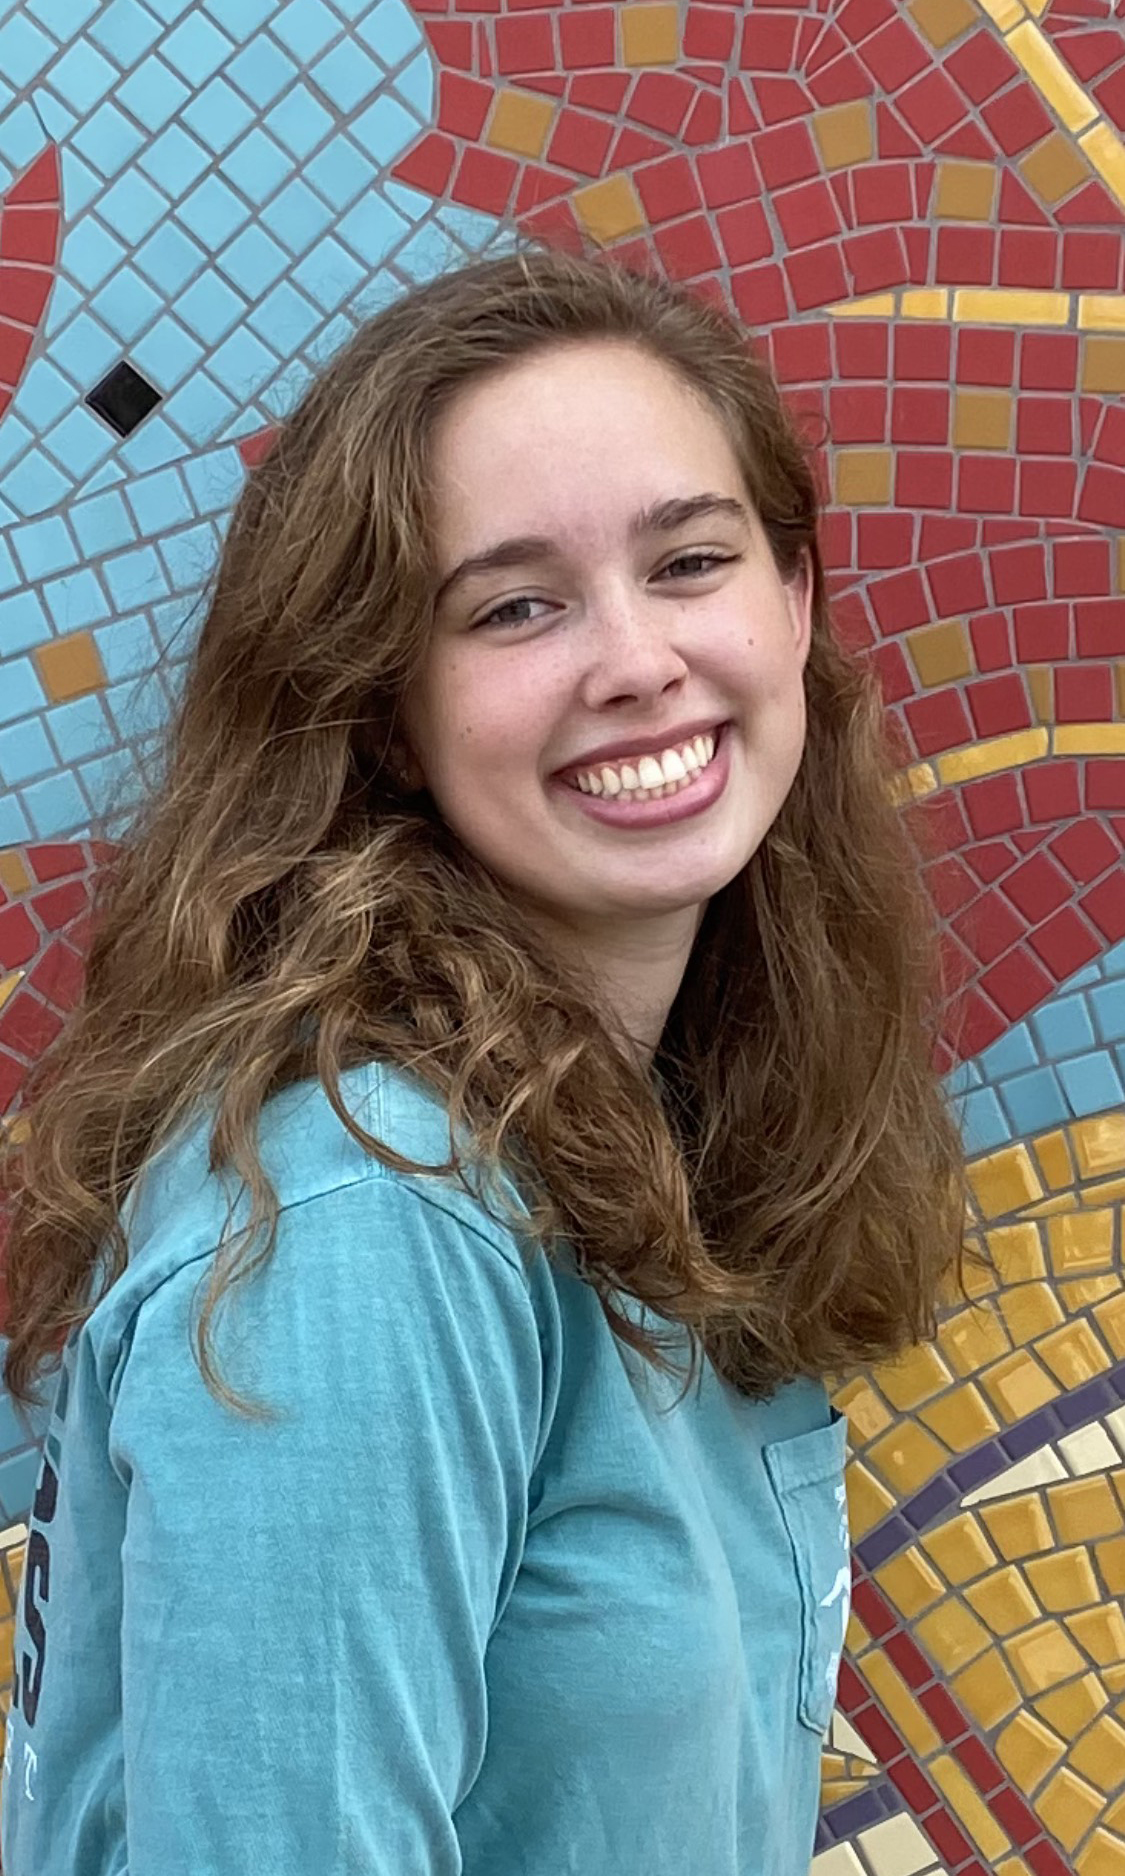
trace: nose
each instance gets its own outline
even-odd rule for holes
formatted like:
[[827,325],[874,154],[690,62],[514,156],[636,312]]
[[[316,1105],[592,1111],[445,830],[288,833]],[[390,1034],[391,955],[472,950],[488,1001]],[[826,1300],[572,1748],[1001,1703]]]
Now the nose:
[[644,703],[669,691],[687,675],[688,666],[675,638],[676,608],[662,607],[632,588],[601,595],[591,608],[589,657],[585,702],[594,709],[614,703],[633,701]]

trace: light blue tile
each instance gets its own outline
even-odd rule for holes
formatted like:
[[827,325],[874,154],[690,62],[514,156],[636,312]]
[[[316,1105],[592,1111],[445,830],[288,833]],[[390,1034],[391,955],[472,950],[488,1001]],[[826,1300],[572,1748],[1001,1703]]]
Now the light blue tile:
[[462,249],[469,253],[488,252],[496,254],[510,250],[517,239],[515,228],[496,221],[495,217],[468,210],[455,205],[443,205],[437,207],[437,221],[449,231]]
[[416,135],[418,126],[413,116],[392,97],[384,93],[351,124],[350,133],[379,165],[388,165],[401,155]]
[[377,166],[347,137],[339,135],[330,140],[304,168],[304,175],[317,191],[338,211],[345,209],[364,190],[372,187],[378,172]]
[[77,773],[87,796],[101,836],[112,840],[122,836],[136,808],[140,792],[136,753],[124,748],[81,764]]
[[47,737],[40,718],[31,717],[0,731],[0,777],[5,787],[12,788],[50,772],[57,767],[57,757]]
[[232,0],[203,0],[206,11],[218,20],[230,36],[240,44],[251,38],[276,10],[279,0]]
[[80,557],[73,539],[62,516],[53,515],[36,522],[15,527],[10,532],[9,539],[26,579],[30,582],[39,581],[77,564]]
[[394,78],[394,90],[415,114],[420,125],[427,123],[432,115],[434,94],[433,69],[428,55],[420,51]]
[[204,273],[177,300],[177,315],[205,345],[216,345],[245,313],[245,301],[214,273]]
[[271,134],[302,163],[332,130],[334,120],[303,83],[297,83],[269,112],[264,121]]
[[961,1129],[967,1152],[972,1155],[989,1151],[1010,1139],[1010,1130],[993,1090],[987,1088],[970,1091],[961,1099]]
[[247,324],[269,343],[283,356],[288,357],[299,349],[322,319],[320,311],[288,281],[283,281],[254,306],[248,315]]
[[61,636],[99,623],[107,617],[109,609],[105,594],[92,570],[87,567],[60,578],[49,581],[43,587],[43,597],[57,633]]
[[364,196],[336,225],[337,236],[371,268],[378,268],[397,247],[411,236],[411,227],[379,193],[372,191]]
[[110,487],[124,479],[125,472],[119,461],[115,458],[107,462],[89,476],[77,492],[80,498],[92,495]]
[[205,583],[213,573],[220,545],[214,525],[204,522],[178,532],[163,535],[159,542],[159,549],[173,590],[181,594],[191,592]]
[[1095,1040],[1089,1014],[1083,996],[1054,997],[1038,1010],[1031,1019],[1040,1048],[1048,1060],[1060,1060],[1092,1046]]
[[294,270],[291,278],[325,311],[333,311],[365,280],[365,269],[332,236],[325,236]]
[[191,94],[189,89],[158,56],[151,54],[117,90],[118,99],[151,133],[170,121]]
[[366,55],[354,41],[350,39],[333,46],[308,74],[339,112],[349,115],[362,100],[376,90],[383,78],[382,69]]
[[[104,186],[104,176],[98,174],[77,155],[72,139],[61,152],[61,195],[66,207],[68,219],[73,223]],[[63,282],[57,278],[52,300],[52,314],[60,296],[59,289]]]
[[135,259],[137,267],[169,297],[179,293],[187,282],[208,260],[206,253],[187,233],[171,221],[156,230],[137,252]]
[[103,563],[102,574],[115,605],[122,610],[143,605],[151,600],[167,597],[167,584],[155,549],[150,543],[110,558]]
[[999,1090],[1001,1100],[1011,1118],[1012,1130],[1017,1134],[1024,1134],[1055,1125],[1070,1118],[1070,1111],[1053,1068],[1042,1067],[1001,1082]]
[[178,220],[189,229],[210,252],[214,253],[247,219],[250,211],[245,204],[217,175],[210,174],[175,209]]
[[63,258],[66,271],[91,293],[125,257],[126,250],[91,214],[83,218],[67,235],[64,243]]
[[254,113],[244,98],[221,76],[216,76],[182,112],[183,120],[196,135],[216,154],[225,150],[253,119]]
[[44,86],[39,86],[34,94],[35,108],[46,136],[57,143],[64,145],[78,121],[77,115]]
[[331,210],[300,178],[295,178],[263,209],[260,220],[294,256],[304,253],[311,244],[325,233],[333,218]]
[[240,491],[245,479],[244,467],[235,448],[215,448],[184,461],[182,471],[198,513],[202,515],[211,515],[224,510]]
[[84,552],[88,558],[95,558],[135,540],[137,531],[120,494],[115,491],[106,492],[76,503],[70,511],[70,518]]
[[131,266],[122,268],[91,300],[91,309],[128,345],[151,321],[162,308],[162,302]]
[[168,712],[163,692],[151,673],[145,677],[113,688],[106,697],[119,737],[129,742],[135,742],[153,734],[165,726]]
[[57,51],[56,44],[20,9],[0,27],[0,69],[8,81],[18,88],[23,88],[40,72]]
[[38,839],[54,839],[73,834],[85,826],[88,816],[87,804],[73,776],[65,771],[25,787],[21,792],[22,804]]
[[290,264],[290,259],[262,228],[252,224],[224,249],[218,260],[219,266],[252,303],[279,278]]
[[138,160],[140,168],[152,179],[170,200],[178,200],[208,167],[212,159],[211,154],[178,124],[174,123],[161,132],[146,148]]
[[73,314],[83,303],[83,296],[75,286],[61,275],[57,275],[51,295],[43,329],[50,343],[50,354],[56,363],[62,363],[58,356],[56,344],[57,335]]
[[181,475],[174,469],[166,468],[154,474],[135,479],[127,486],[126,495],[141,531],[148,536],[159,535],[193,517],[194,509]]
[[109,189],[99,204],[99,213],[130,246],[135,246],[144,239],[167,212],[168,205],[165,196],[141,175],[136,168],[130,168]]
[[0,475],[2,475],[17,458],[36,442],[33,434],[20,420],[18,415],[10,408],[0,428]]
[[1076,972],[1065,981],[1065,989],[1068,994],[1093,984],[1101,980],[1100,960],[1098,960]]
[[341,33],[340,20],[319,0],[291,0],[276,13],[270,23],[270,30],[303,66],[310,61]]
[[8,593],[14,588],[23,584],[23,579],[10,552],[3,536],[0,534],[0,594]]
[[7,1525],[27,1519],[35,1492],[41,1458],[37,1448],[32,1449],[0,1464],[0,1502]]
[[[0,600],[0,657],[9,658],[47,642],[52,636],[51,627],[46,613],[38,597],[26,588]],[[6,680],[10,674],[11,667],[5,667]],[[13,681],[18,685],[23,681],[18,675]],[[35,708],[35,703],[28,703],[27,708]],[[12,715],[21,714],[18,708]]]
[[34,838],[32,827],[16,795],[0,793],[0,847],[19,846]]
[[131,474],[141,474],[156,470],[184,455],[184,441],[162,417],[154,414],[120,446],[119,458]]
[[4,476],[3,491],[5,500],[24,519],[43,514],[57,507],[71,493],[72,481],[55,467],[40,449],[34,447]]
[[1125,1092],[1111,1055],[1105,1051],[1097,1051],[1057,1065],[1056,1071],[1062,1084],[1073,1113],[1077,1116],[1089,1115],[1120,1104],[1125,1098]]
[[146,0],[151,9],[165,25],[171,25],[176,21],[189,5],[193,4],[193,0]]
[[180,322],[167,314],[162,316],[134,346],[131,353],[131,362],[165,394],[170,393],[195,366],[203,355],[203,348],[192,339]]
[[286,418],[294,409],[307,388],[314,374],[304,360],[297,358],[289,361],[277,378],[263,389],[258,402],[270,420],[277,421]]
[[207,370],[238,405],[253,399],[264,384],[278,373],[279,363],[276,354],[268,348],[244,325],[234,331],[223,344],[214,351],[207,363]]
[[374,52],[377,58],[389,69],[398,65],[423,44],[422,32],[403,0],[379,0],[379,4],[371,11],[357,28],[358,35]]
[[[84,405],[79,405],[52,428],[44,446],[76,481],[85,477],[94,466],[117,447],[118,437]],[[97,372],[90,382],[96,382]]]
[[198,609],[202,594],[192,595],[185,590],[174,600],[152,608],[151,612],[154,628],[167,658],[161,667],[167,680],[170,662],[179,657],[185,664],[190,647],[194,644],[199,622]]
[[236,412],[235,404],[201,370],[173,395],[167,406],[168,416],[191,442],[198,444],[211,441]]
[[321,367],[340,349],[350,341],[355,331],[355,322],[349,313],[339,313],[325,324],[309,348],[309,356]]
[[47,713],[46,721],[63,763],[68,765],[104,753],[114,746],[116,739],[99,695],[92,695],[56,706]]
[[406,276],[408,280],[418,283],[428,280],[446,271],[464,257],[457,250],[449,235],[436,220],[432,219],[420,225],[411,238],[397,252],[395,258],[396,271]]
[[109,4],[103,4],[90,30],[90,37],[123,68],[130,69],[160,36],[163,28],[148,9],[134,0],[109,0]]
[[178,74],[195,89],[217,72],[233,51],[231,40],[205,15],[194,9],[162,43],[162,55]]
[[984,1078],[989,1081],[1037,1067],[1039,1059],[1026,1023],[1016,1025],[996,1042],[982,1052],[978,1058],[979,1067]]
[[257,207],[265,202],[292,172],[292,158],[259,128],[255,127],[223,158],[222,172],[225,179],[231,182]]
[[64,329],[51,338],[50,356],[75,382],[91,388],[120,355],[120,343],[85,310],[81,310]]
[[[26,100],[9,110],[0,122],[0,156],[16,171],[21,170],[33,160],[43,146],[43,130],[38,116]],[[0,39],[0,70],[4,69],[3,43]]]
[[87,115],[119,78],[118,69],[87,40],[79,40],[53,65],[48,76],[48,82],[79,115]]
[[59,371],[47,356],[42,355],[34,359],[18,388],[20,418],[38,432],[45,431],[63,411],[74,405],[76,393],[75,385]]
[[1117,944],[1104,954],[1101,960],[1101,967],[1103,975],[1108,979],[1120,976],[1125,976],[1125,942]]
[[960,1096],[969,1090],[980,1085],[980,1077],[979,1072],[972,1061],[966,1061],[959,1064],[946,1076],[945,1085],[948,1094],[955,1097]]
[[[0,664],[0,723],[11,723],[43,708],[47,701],[31,660],[25,656],[6,658]],[[4,607],[0,605],[0,646],[6,642],[3,617]]]
[[157,646],[145,614],[139,613],[126,618],[115,619],[112,623],[95,631],[94,640],[109,682],[115,683],[135,677],[152,668],[157,658]]
[[1089,994],[1089,1001],[1100,1040],[1104,1042],[1117,1041],[1125,1038],[1125,982],[1116,981],[1093,988]]
[[226,74],[255,106],[262,110],[297,78],[297,66],[274,42],[263,35],[251,41],[230,61]]
[[88,22],[98,8],[99,0],[24,0],[27,9],[44,28],[61,44],[73,38]]

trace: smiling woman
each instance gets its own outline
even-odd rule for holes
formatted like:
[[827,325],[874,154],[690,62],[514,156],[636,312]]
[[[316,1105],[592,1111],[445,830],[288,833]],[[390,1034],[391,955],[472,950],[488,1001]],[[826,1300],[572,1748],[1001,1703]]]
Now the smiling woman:
[[20,1160],[12,1162],[7,1382],[21,1398],[50,1374],[54,1409],[30,1531],[3,1813],[5,1876],[350,1871],[359,1876],[685,1876],[804,1876],[849,1604],[843,1432],[824,1378],[925,1335],[957,1255],[962,1212],[958,1142],[931,1064],[937,982],[928,914],[892,791],[877,691],[834,642],[818,554],[815,483],[772,383],[729,321],[686,294],[598,263],[531,251],[434,280],[378,314],[307,391],[238,503],[158,785],[104,876],[83,999],[31,1080]]

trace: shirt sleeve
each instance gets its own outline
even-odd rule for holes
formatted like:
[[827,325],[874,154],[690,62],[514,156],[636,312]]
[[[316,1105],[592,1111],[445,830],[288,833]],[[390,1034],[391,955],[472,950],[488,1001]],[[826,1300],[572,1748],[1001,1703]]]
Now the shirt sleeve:
[[543,1406],[543,1360],[537,1315],[520,1261],[401,1180],[376,1176],[283,1211],[272,1259],[226,1306],[217,1349],[222,1376],[280,1413],[266,1425],[236,1415],[207,1392],[191,1352],[191,1307],[203,1267],[197,1261],[170,1277],[141,1304],[117,1379],[110,1457],[128,1492],[124,1546],[121,1701],[129,1876],[241,1876],[254,1869],[280,1876],[453,1876],[462,1869],[452,1817],[480,1768],[488,1725],[483,1654],[518,1567]]

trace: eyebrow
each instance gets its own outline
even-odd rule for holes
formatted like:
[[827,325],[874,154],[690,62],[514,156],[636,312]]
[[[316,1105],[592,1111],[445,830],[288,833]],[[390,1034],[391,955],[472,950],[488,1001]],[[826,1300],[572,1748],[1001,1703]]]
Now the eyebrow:
[[[697,496],[667,499],[653,504],[633,516],[629,523],[629,538],[636,539],[652,534],[671,533],[698,519],[722,516],[747,524],[750,516],[746,504],[733,498],[713,493],[704,493]],[[439,585],[433,603],[436,608],[455,586],[474,576],[559,557],[558,543],[545,536],[529,535],[506,539],[483,551],[460,561]]]

